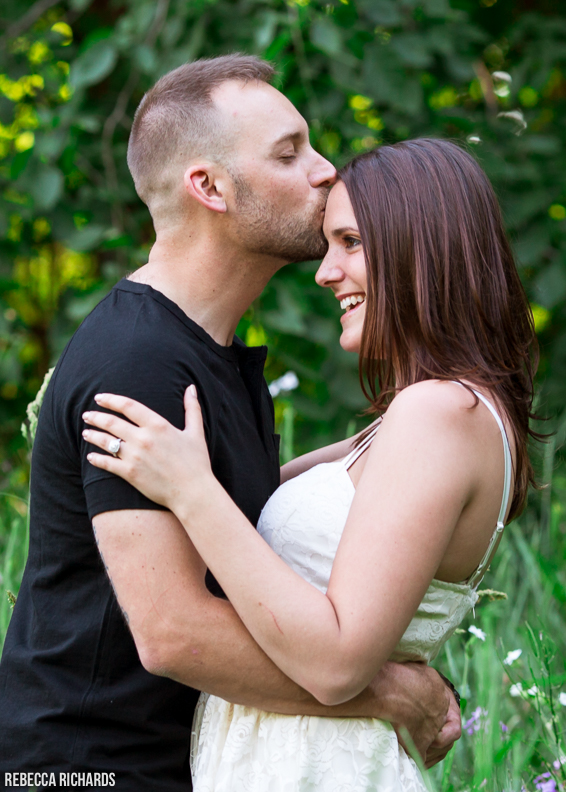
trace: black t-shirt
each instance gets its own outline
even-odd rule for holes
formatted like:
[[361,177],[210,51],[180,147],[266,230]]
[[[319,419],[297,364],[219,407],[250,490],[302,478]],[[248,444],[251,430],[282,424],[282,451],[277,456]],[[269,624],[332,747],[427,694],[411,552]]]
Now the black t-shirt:
[[[92,397],[99,391],[128,395],[154,409],[178,427],[184,426],[183,394],[189,383],[197,386],[214,473],[252,523],[256,524],[262,507],[279,482],[278,447],[273,425],[273,407],[263,376],[266,347],[248,348],[236,338],[231,348],[219,345],[165,296],[150,287],[125,280],[119,283],[85,320],[68,345],[54,373],[42,405],[32,459],[29,557],[0,663],[0,784],[6,771],[68,770],[115,772],[117,792],[187,792],[191,787],[188,769],[190,732],[197,692],[173,681],[149,674],[140,663],[137,652],[105,572],[93,536],[91,520],[98,513],[120,509],[162,509],[119,478],[88,464],[85,454],[93,448],[82,440],[83,411],[97,408]],[[220,594],[212,579],[209,588]]]

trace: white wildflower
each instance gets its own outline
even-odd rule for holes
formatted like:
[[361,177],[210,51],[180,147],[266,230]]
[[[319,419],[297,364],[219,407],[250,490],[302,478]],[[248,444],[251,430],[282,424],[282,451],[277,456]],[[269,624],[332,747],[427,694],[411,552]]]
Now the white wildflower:
[[517,649],[515,650],[509,651],[506,657],[503,661],[503,665],[511,665],[520,657],[522,653],[522,649]]
[[517,697],[521,696],[523,692],[522,685],[521,683],[516,683],[511,686],[509,690],[509,694],[513,697]]
[[566,707],[566,692],[562,691],[559,695],[558,700],[561,705]]
[[485,641],[486,637],[486,633],[475,625],[471,625],[473,626],[470,626],[468,631],[475,636],[480,639],[480,640]]
[[512,110],[498,113],[498,118],[506,118],[516,122],[517,127],[514,134],[521,135],[527,127],[527,123],[521,110]]
[[512,78],[510,74],[506,72],[502,71],[493,71],[492,77],[496,80],[508,83],[512,83]]
[[273,381],[269,386],[269,391],[273,399],[283,391],[291,391],[297,388],[299,384],[299,380],[295,372],[291,371],[288,371],[281,377]]

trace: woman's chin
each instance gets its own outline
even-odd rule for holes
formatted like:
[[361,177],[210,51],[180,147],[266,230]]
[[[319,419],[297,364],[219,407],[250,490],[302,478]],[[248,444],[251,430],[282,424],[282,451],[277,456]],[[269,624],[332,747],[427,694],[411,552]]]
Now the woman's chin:
[[341,336],[339,342],[344,351],[351,352],[356,354],[360,353],[361,339],[358,334],[354,334],[347,330],[343,331]]

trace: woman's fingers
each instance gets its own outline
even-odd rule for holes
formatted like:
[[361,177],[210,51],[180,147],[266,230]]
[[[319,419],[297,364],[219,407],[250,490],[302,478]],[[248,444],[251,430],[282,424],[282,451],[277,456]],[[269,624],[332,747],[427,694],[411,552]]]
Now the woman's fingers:
[[193,384],[186,389],[184,398],[185,414],[185,428],[202,435],[204,438],[204,428],[201,408],[198,400],[196,388]]
[[122,414],[132,422],[139,426],[148,426],[157,418],[161,418],[156,413],[149,408],[131,398],[115,394],[101,393],[94,396],[96,403],[105,408]]
[[95,411],[83,412],[83,420],[88,424],[113,435],[123,440],[133,439],[135,433],[139,432],[139,428],[126,421],[111,414]]
[[121,466],[121,460],[112,456],[92,452],[87,455],[87,459],[89,463],[96,467],[110,472],[124,478],[124,472]]
[[[94,445],[110,453],[113,453],[111,446],[111,443],[116,441],[116,436],[93,430],[85,429],[83,432],[83,437],[89,444]],[[122,450],[125,444],[123,441],[121,444],[120,452]]]

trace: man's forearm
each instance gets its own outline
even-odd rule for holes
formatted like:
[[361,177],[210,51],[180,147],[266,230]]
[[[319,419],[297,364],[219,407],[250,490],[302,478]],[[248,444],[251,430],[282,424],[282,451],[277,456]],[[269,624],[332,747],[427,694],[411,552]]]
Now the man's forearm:
[[401,708],[401,693],[394,690],[392,664],[388,664],[378,676],[374,685],[352,700],[336,707],[325,707],[280,671],[254,641],[241,622],[230,603],[210,596],[209,602],[199,608],[201,615],[201,628],[193,623],[190,637],[182,630],[182,617],[174,628],[169,620],[166,632],[161,634],[154,651],[146,651],[142,659],[147,669],[154,673],[169,677],[181,683],[223,698],[231,702],[282,714],[297,715],[346,716],[373,717],[393,721]]
[[[399,664],[387,661],[367,689],[348,702],[327,708],[284,675],[262,651],[247,632],[230,604],[222,600],[215,600],[201,611],[208,615],[208,630],[204,631],[198,650],[194,641],[175,640],[175,649],[167,654],[167,664],[158,671],[178,681],[235,703],[288,715],[310,715],[326,717],[370,717],[393,723],[401,741],[405,728],[424,760],[431,743],[437,740],[446,720],[450,699],[446,686],[434,670],[421,663]],[[437,743],[436,754],[428,760],[429,766],[442,759],[460,733],[453,728]]]
[[109,512],[97,515],[94,531],[111,582],[135,642],[142,663],[147,670],[234,702],[284,714],[374,717],[405,726],[423,753],[443,725],[447,710],[445,685],[435,672],[423,665],[387,663],[368,689],[352,700],[336,707],[324,707],[282,673],[255,643],[229,602],[213,597],[205,586],[206,567],[177,519],[170,512],[134,510]]

